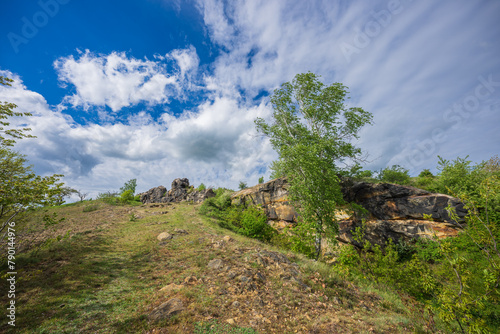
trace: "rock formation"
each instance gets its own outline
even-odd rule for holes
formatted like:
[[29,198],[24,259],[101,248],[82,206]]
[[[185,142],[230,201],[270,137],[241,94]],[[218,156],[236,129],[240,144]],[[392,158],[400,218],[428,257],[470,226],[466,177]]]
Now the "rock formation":
[[216,196],[212,189],[207,189],[198,191],[194,189],[194,187],[189,185],[189,180],[186,178],[177,178],[172,182],[171,189],[169,191],[163,186],[153,188],[139,195],[143,204],[154,203],[163,203],[187,201],[192,201],[196,203],[201,202],[207,198]]
[[[365,182],[355,182],[345,179],[342,183],[343,198],[348,202],[353,202],[365,208],[368,212],[366,217],[348,214],[346,210],[337,212],[340,231],[338,238],[342,242],[355,244],[352,233],[355,228],[362,225],[362,218],[366,221],[365,237],[373,243],[383,245],[390,239],[396,242],[405,241],[421,237],[428,238],[433,236],[442,237],[456,235],[460,229],[458,225],[452,221],[447,211],[448,206],[454,209],[462,223],[467,213],[462,204],[458,199],[442,194],[435,194],[413,187],[382,183],[376,184]],[[238,192],[232,195],[232,203],[245,203],[263,206],[272,226],[279,227],[296,223],[298,214],[288,200],[288,184],[285,179],[280,178]],[[432,220],[426,218],[429,214]]]

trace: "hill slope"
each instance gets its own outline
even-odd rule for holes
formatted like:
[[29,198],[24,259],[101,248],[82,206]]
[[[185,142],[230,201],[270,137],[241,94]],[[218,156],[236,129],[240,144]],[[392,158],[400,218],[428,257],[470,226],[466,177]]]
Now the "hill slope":
[[[268,245],[231,233],[197,213],[198,206],[186,203],[174,204],[152,204],[140,206],[111,206],[107,204],[84,202],[76,205],[49,209],[49,214],[55,212],[66,220],[39,232],[42,211],[31,216],[35,234],[44,238],[67,234],[67,238],[50,243],[34,253],[19,255],[16,260],[18,269],[16,333],[283,333],[380,333],[413,332],[419,316],[411,312],[395,295],[357,286],[340,278],[325,265],[291,253],[284,254]],[[8,303],[6,290],[2,284],[0,299],[3,306]],[[14,332],[14,328],[2,322],[1,333]],[[166,239],[161,241],[156,237],[167,231]],[[8,270],[2,266],[2,276]]]

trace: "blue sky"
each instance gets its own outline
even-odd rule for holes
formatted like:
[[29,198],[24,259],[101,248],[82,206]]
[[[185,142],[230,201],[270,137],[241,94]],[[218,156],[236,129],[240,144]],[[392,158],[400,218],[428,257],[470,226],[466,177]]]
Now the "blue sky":
[[253,121],[256,117],[269,118],[272,112],[268,96],[273,90],[299,73],[310,71],[320,75],[325,83],[341,82],[350,88],[351,96],[349,104],[373,112],[375,124],[362,130],[358,143],[368,155],[367,169],[377,170],[397,163],[405,167],[414,175],[426,167],[435,171],[438,155],[448,159],[469,155],[473,161],[480,162],[500,153],[500,1],[475,0],[465,1],[285,1],[153,0],[141,1],[17,0],[0,3],[0,74],[15,79],[14,87],[0,87],[0,101],[16,102],[19,111],[33,112],[33,117],[13,121],[14,125],[29,124],[37,138],[20,141],[15,148],[25,154],[40,174],[63,173],[65,182],[94,196],[99,192],[119,189],[128,179],[137,178],[139,192],[161,184],[168,187],[175,177],[188,177],[192,183],[235,188],[241,179],[253,185],[261,175],[269,178],[268,164],[277,157],[267,140],[256,134]]

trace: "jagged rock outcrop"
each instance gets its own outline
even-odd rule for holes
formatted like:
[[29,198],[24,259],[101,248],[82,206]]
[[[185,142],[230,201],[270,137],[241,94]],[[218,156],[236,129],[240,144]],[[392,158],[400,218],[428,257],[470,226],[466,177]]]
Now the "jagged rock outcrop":
[[186,178],[177,178],[172,183],[171,188],[169,191],[163,186],[153,188],[139,195],[143,204],[154,203],[163,203],[187,201],[192,201],[196,203],[202,202],[207,198],[216,196],[212,189],[206,189],[199,191],[194,189],[194,187],[189,185],[189,180]]
[[[447,195],[430,193],[424,190],[412,187],[383,183],[375,184],[364,182],[354,182],[347,179],[342,181],[342,189],[345,201],[359,204],[366,209],[368,213],[365,217],[348,214],[346,210],[337,212],[340,231],[338,239],[343,242],[356,244],[352,234],[355,228],[362,226],[362,218],[366,221],[365,237],[373,243],[383,245],[390,239],[396,242],[425,237],[429,238],[433,236],[444,237],[456,235],[460,229],[458,225],[452,221],[447,211],[448,206],[454,209],[461,223],[467,213],[462,204],[459,200]],[[288,200],[288,184],[285,179],[280,178],[238,192],[232,195],[232,203],[246,203],[263,206],[271,224],[278,227],[295,223],[297,219],[297,213]],[[433,220],[425,218],[431,216]]]
[[231,198],[233,204],[240,204],[245,203],[253,205],[259,205],[265,208],[266,214],[270,220],[275,221],[287,222],[291,223],[297,221],[297,213],[291,204],[288,199],[288,181],[284,178],[279,178],[277,179],[242,190],[233,194]]
[[[367,209],[365,238],[374,243],[383,245],[390,239],[396,242],[409,240],[422,237],[429,238],[435,236],[439,238],[457,235],[460,229],[457,223],[452,220],[446,208],[452,208],[458,216],[458,223],[463,223],[467,212],[462,204],[458,199],[448,195],[432,193],[418,188],[385,183],[375,184],[364,182],[354,182],[347,180],[342,185],[344,200],[356,203]],[[355,243],[352,234],[355,228],[362,225],[360,217],[350,217],[340,221],[339,240]]]

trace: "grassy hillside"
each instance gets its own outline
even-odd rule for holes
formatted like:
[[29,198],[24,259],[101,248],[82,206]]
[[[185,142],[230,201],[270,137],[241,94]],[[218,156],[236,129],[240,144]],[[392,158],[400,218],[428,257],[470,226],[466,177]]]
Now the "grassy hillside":
[[[234,234],[198,214],[199,206],[186,203],[170,205],[114,206],[100,202],[86,202],[43,210],[30,214],[31,236],[36,236],[38,241],[49,240],[44,246],[18,255],[16,259],[18,277],[16,296],[17,314],[15,331],[3,318],[0,332],[5,333],[310,333],[382,333],[415,332],[426,325],[426,320],[417,312],[412,299],[377,290],[368,281],[348,282],[330,270],[328,266],[292,253],[283,253],[258,241]],[[181,312],[165,319],[153,320],[149,315],[156,307],[175,297],[183,303]],[[43,228],[42,217],[55,213],[65,221]],[[3,284],[0,299],[3,306],[8,304],[6,288]],[[162,231],[173,235],[172,239],[160,241],[156,238]],[[8,269],[2,263],[1,272],[3,278]]]

